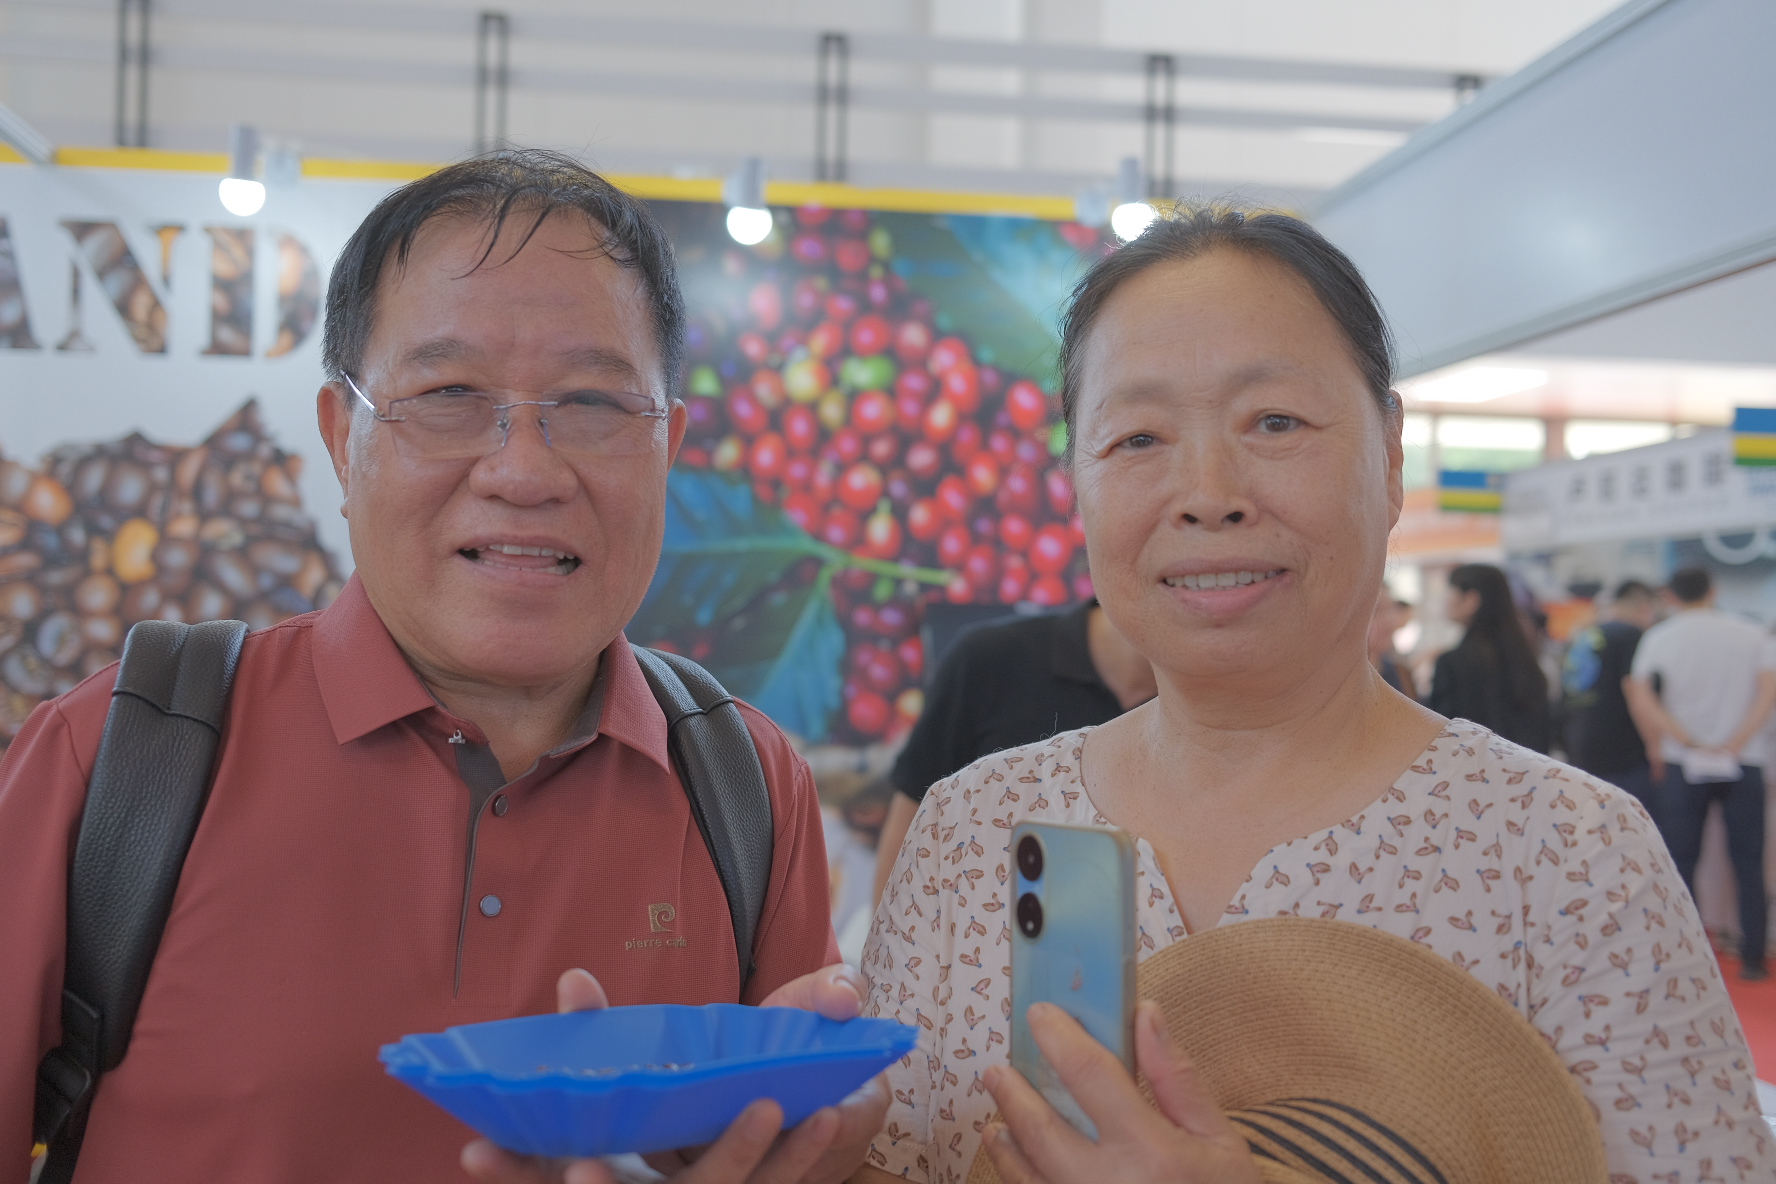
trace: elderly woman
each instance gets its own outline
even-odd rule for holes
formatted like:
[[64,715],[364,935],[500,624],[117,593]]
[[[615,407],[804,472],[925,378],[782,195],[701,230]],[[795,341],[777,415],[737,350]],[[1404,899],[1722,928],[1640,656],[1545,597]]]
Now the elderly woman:
[[1057,1051],[1090,1070],[1069,1083],[1088,1113],[1138,1113],[1091,1142],[1065,1128],[1009,1064],[1009,828],[1023,820],[1119,826],[1138,840],[1138,945],[1142,958],[1203,930],[1276,915],[1334,918],[1411,938],[1470,973],[1532,1022],[1580,1082],[1596,1113],[1614,1182],[1772,1178],[1747,1049],[1693,905],[1642,809],[1621,791],[1464,721],[1444,719],[1390,689],[1367,659],[1365,639],[1403,496],[1401,424],[1385,321],[1352,263],[1303,222],[1213,210],[1175,214],[1097,265],[1078,287],[1063,330],[1063,406],[1095,584],[1105,613],[1156,669],[1158,697],[1113,722],[987,757],[930,789],[892,875],[863,961],[872,986],[864,1011],[926,1027],[921,1049],[889,1072],[894,1101],[859,1179],[963,1180],[982,1144],[1006,1181],[1084,1184],[1160,1178],[1218,1184],[1259,1179],[1248,1148],[1200,1089],[1150,1003],[1137,1014],[1136,1055],[1160,1105],[1151,1112],[1115,1060],[1080,1055],[1081,1029],[1051,1008],[1032,1009],[1030,1025],[1057,1066]]

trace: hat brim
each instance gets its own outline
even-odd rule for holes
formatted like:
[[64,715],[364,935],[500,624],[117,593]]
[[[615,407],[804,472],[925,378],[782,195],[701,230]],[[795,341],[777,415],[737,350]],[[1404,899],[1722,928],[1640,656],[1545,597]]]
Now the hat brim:
[[[1413,941],[1348,922],[1288,917],[1240,922],[1181,940],[1140,965],[1137,994],[1160,1003],[1174,1036],[1215,1098],[1248,1138],[1267,1180],[1421,1184],[1607,1184],[1608,1170],[1595,1112],[1559,1056],[1518,1012],[1468,973]],[[986,1184],[999,1178],[983,1149],[969,1172],[969,1184]]]

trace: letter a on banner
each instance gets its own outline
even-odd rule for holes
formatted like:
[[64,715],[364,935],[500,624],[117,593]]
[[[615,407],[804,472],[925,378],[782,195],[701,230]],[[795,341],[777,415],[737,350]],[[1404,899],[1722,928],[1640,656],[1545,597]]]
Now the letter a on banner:
[[0,348],[21,349],[38,349],[39,345],[32,334],[19,276],[19,268],[6,219],[0,217]]
[[61,224],[72,235],[107,295],[121,317],[140,351],[146,353],[165,353],[167,349],[167,311],[129,247],[116,223],[64,220]]

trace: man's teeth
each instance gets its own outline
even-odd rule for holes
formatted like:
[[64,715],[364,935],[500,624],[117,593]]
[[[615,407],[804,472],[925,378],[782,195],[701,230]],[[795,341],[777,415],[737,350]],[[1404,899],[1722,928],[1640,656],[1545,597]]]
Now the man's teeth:
[[1240,571],[1169,577],[1163,581],[1169,586],[1196,590],[1232,587],[1265,581],[1281,574],[1282,568],[1265,571]]
[[565,575],[582,565],[578,556],[550,548],[509,544],[490,544],[479,547],[463,549],[461,554],[473,561],[479,562],[494,554],[516,557],[548,558],[554,561],[554,567],[537,570],[553,570]]

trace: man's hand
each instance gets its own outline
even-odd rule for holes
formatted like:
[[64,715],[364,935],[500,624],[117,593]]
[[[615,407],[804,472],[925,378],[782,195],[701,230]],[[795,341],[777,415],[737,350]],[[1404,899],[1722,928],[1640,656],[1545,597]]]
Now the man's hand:
[[[646,1157],[677,1184],[836,1184],[859,1166],[886,1113],[889,1092],[879,1076],[837,1105],[816,1111],[791,1132],[782,1133],[782,1110],[772,1099],[757,1099],[738,1116],[717,1142],[704,1149]],[[514,1155],[483,1139],[466,1146],[461,1159],[466,1173],[485,1184],[616,1184],[617,1177],[601,1159],[550,1160]],[[860,1013],[863,988],[856,971],[839,963],[786,983],[765,1000],[764,1006],[796,1007],[842,1021]],[[558,1012],[599,1009],[610,1005],[601,984],[584,969],[566,971],[557,983]]]
[[814,1011],[827,1018],[842,1021],[857,1017],[860,1013],[865,989],[860,973],[846,963],[837,963],[793,980],[770,994],[760,1006],[783,1007]]
[[1173,1184],[1259,1184],[1260,1176],[1245,1142],[1198,1079],[1193,1066],[1172,1040],[1158,1004],[1146,1000],[1138,1006],[1135,1027],[1137,1059],[1152,1088],[1159,1110],[1150,1107],[1119,1060],[1062,1010],[1050,1004],[1033,1004],[1028,1013],[1030,1028],[1045,1057],[1099,1130],[1097,1143],[1081,1134],[1009,1065],[994,1066],[982,1077],[1003,1115],[1005,1126],[989,1126],[982,1142],[1005,1184],[1092,1184],[1157,1181]]

